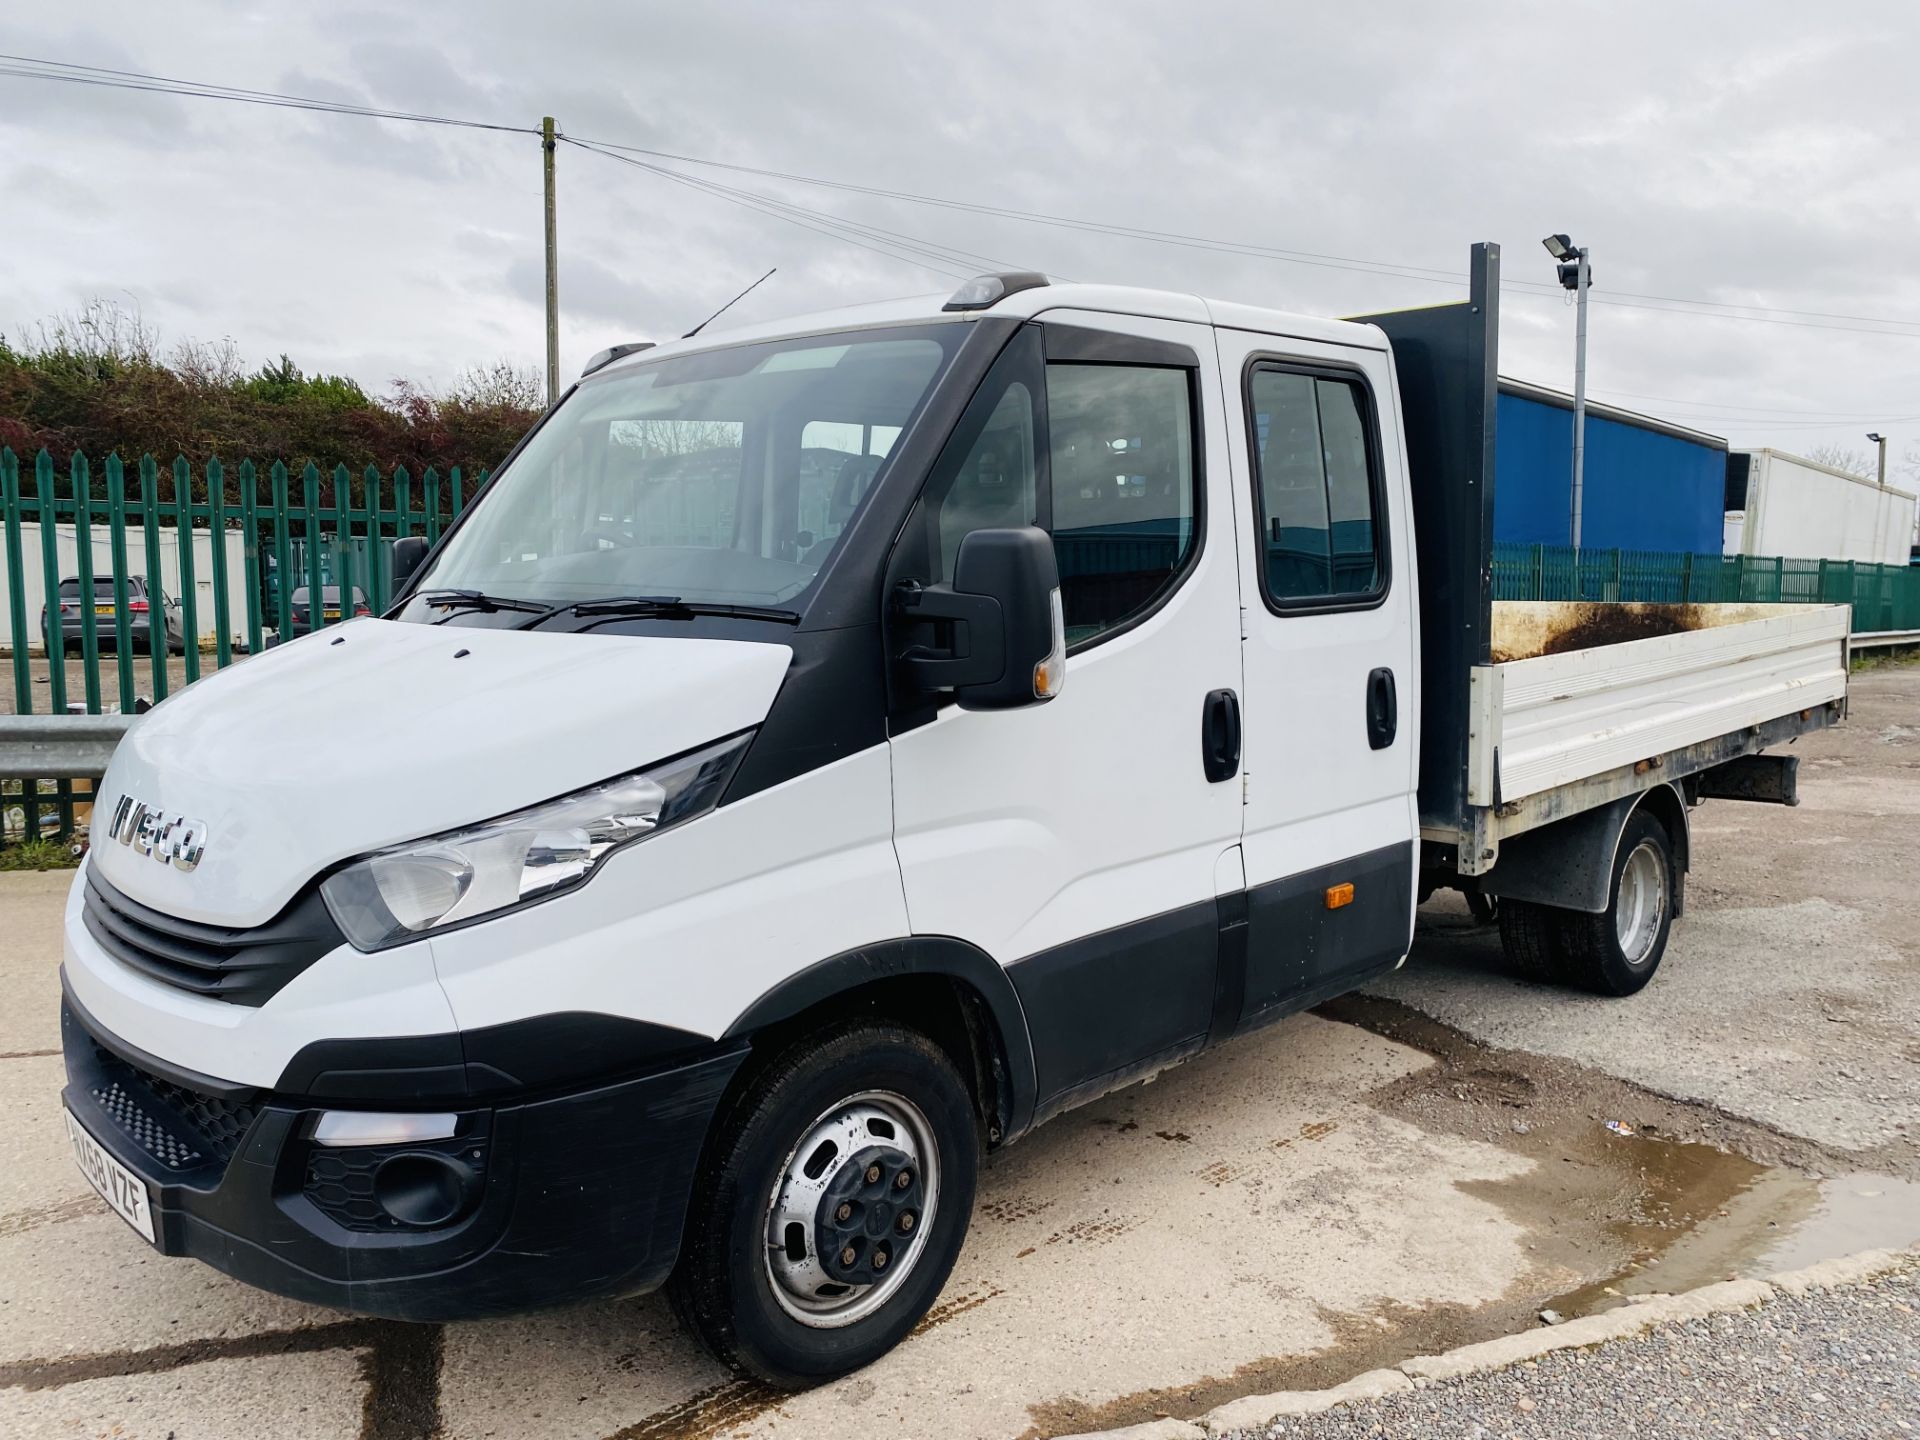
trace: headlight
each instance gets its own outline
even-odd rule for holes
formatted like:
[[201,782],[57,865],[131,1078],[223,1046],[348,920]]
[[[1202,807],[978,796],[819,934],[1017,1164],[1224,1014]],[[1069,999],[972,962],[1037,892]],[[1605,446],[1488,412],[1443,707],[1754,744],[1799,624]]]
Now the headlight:
[[743,734],[653,767],[463,830],[383,850],[347,866],[324,881],[320,890],[331,914],[355,949],[373,951],[582,885],[610,852],[714,807],[750,737]]

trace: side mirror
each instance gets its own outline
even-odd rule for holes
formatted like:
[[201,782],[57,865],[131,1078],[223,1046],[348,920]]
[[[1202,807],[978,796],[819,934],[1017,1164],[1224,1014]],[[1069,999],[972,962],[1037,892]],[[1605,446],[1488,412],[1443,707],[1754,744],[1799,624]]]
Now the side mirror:
[[900,659],[908,683],[920,691],[953,690],[962,709],[1011,709],[1052,699],[1062,690],[1065,678],[1065,633],[1057,564],[1051,537],[1035,527],[979,529],[962,538],[951,584],[905,586],[897,599],[904,619],[931,624],[937,643],[911,647]]
[[418,536],[407,536],[396,540],[391,551],[391,577],[392,589],[396,591],[417,571],[429,548],[426,538]]

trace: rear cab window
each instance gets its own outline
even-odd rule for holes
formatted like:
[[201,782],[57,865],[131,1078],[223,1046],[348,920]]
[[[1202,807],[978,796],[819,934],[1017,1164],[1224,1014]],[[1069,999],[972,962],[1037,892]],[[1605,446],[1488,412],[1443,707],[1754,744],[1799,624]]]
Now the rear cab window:
[[1262,594],[1275,612],[1368,608],[1383,600],[1389,583],[1385,506],[1376,412],[1369,386],[1356,371],[1257,358],[1248,366],[1245,388]]

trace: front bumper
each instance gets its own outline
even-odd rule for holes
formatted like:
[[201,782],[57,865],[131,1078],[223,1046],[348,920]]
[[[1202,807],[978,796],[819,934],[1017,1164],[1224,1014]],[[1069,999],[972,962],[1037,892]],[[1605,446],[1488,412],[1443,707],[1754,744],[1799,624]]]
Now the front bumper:
[[[194,1257],[263,1290],[352,1312],[413,1321],[442,1321],[516,1312],[547,1304],[639,1293],[664,1281],[677,1256],[691,1186],[708,1126],[746,1048],[720,1044],[651,1071],[556,1093],[532,1092],[467,1103],[449,1140],[372,1147],[320,1147],[309,1139],[321,1107],[308,1099],[187,1075],[116,1041],[67,995],[62,1013],[67,1105],[96,1140],[149,1186],[160,1252]],[[457,1213],[439,1223],[411,1224],[383,1208],[380,1166],[399,1157],[466,1177]]]

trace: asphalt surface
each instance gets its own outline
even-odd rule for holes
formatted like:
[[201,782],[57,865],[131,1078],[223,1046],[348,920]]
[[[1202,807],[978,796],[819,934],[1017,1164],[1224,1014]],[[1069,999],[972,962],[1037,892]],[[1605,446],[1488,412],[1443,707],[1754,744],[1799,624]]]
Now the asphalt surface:
[[1912,1269],[1867,1284],[1780,1299],[1744,1312],[1712,1316],[1588,1350],[1561,1351],[1508,1370],[1437,1383],[1371,1402],[1275,1423],[1262,1431],[1239,1432],[1237,1440],[1258,1436],[1305,1440],[1351,1440],[1374,1436],[1419,1437],[1423,1440],[1512,1440],[1571,1436],[1776,1437],[1786,1440],[1880,1440],[1920,1431],[1920,1271]]
[[1799,741],[1799,807],[1710,802],[1692,814],[1693,863],[1685,909],[1661,969],[1643,994],[1623,1003],[1503,980],[1497,934],[1456,923],[1465,913],[1440,901],[1414,962],[1374,990],[1487,1043],[1568,1058],[1669,1096],[1704,1103],[1789,1134],[1813,1137],[1850,1153],[1858,1167],[1920,1178],[1920,924],[1915,923],[1915,842],[1920,836],[1920,663],[1856,673],[1847,722]]
[[1686,1286],[1920,1237],[1920,1148],[1920,894],[1909,878],[1920,793],[1920,669],[1859,675],[1850,725],[1803,741],[1801,809],[1714,804],[1698,812],[1690,903],[1656,983],[1633,1001],[1603,1002],[1523,983],[1507,970],[1492,935],[1443,902],[1425,914],[1408,970],[1354,1011],[1301,1016],[1052,1122],[986,1167],[972,1234],[938,1308],[898,1352],[858,1375],[801,1396],[772,1396],[721,1371],[692,1344],[657,1297],[479,1324],[416,1328],[368,1322],[282,1301],[148,1249],[94,1198],[74,1167],[60,1126],[57,963],[65,875],[0,875],[0,1435],[323,1436],[623,1440],[763,1435],[1052,1436],[1206,1410],[1242,1395],[1334,1385],[1363,1370],[1523,1328],[1542,1304]]

